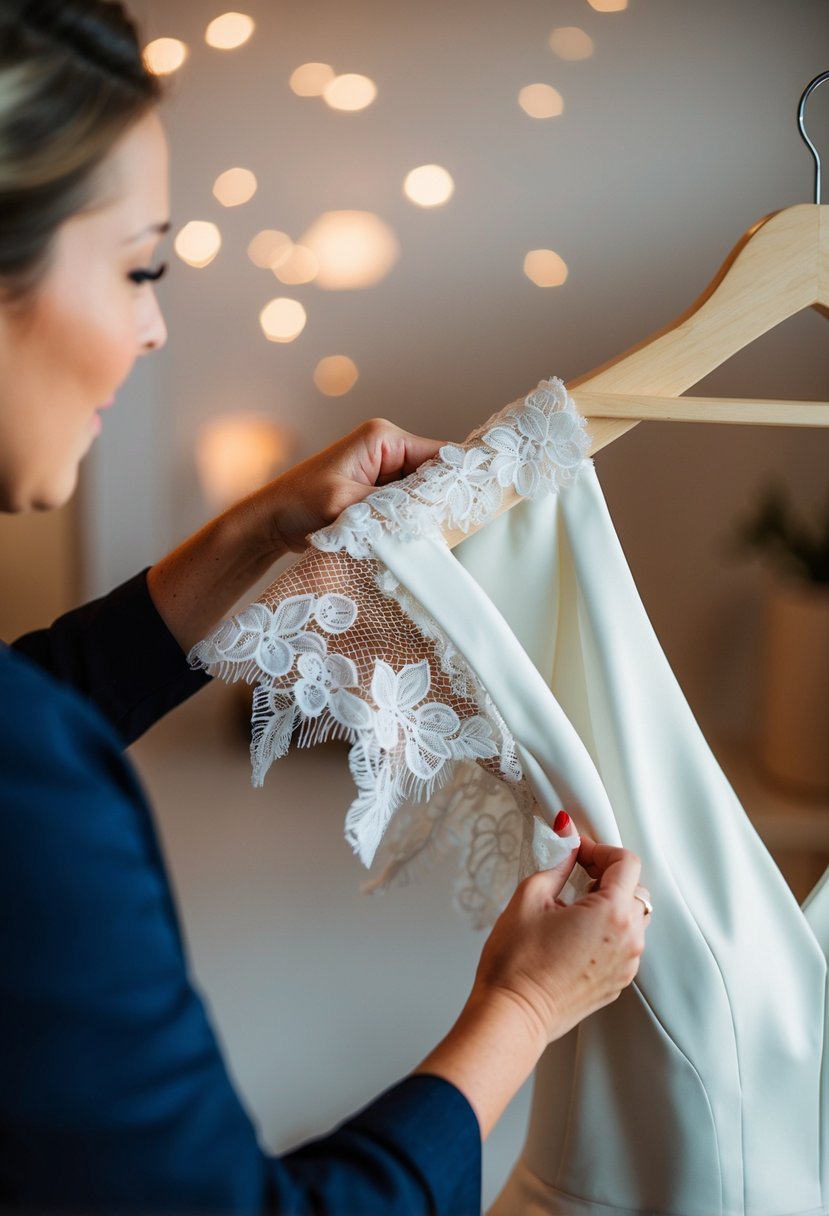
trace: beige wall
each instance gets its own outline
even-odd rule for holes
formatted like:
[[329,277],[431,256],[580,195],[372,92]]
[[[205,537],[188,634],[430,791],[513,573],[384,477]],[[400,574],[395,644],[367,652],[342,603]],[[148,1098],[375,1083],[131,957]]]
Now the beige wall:
[[76,603],[79,592],[78,508],[74,503],[61,510],[16,517],[0,514],[0,568],[3,572],[0,595],[0,638],[9,641],[29,630],[47,625],[57,616]]

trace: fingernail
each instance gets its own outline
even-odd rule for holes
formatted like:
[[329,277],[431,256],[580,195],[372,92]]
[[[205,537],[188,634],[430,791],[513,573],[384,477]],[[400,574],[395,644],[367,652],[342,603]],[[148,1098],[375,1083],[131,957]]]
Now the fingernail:
[[566,811],[562,809],[558,813],[554,821],[553,828],[555,832],[561,834],[566,830],[570,822],[570,818]]

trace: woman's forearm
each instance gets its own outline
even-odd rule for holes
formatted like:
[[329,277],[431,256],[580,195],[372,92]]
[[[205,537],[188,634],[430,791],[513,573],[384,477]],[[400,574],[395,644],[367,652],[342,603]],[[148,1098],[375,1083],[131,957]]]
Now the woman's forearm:
[[439,442],[415,436],[382,419],[372,419],[321,452],[289,470],[219,516],[150,569],[148,578],[149,592],[161,616],[185,652],[206,635],[283,554],[303,549],[308,534],[332,522],[342,510],[365,497],[374,486],[405,476],[438,451]]
[[148,574],[148,588],[156,608],[167,626],[185,653],[215,627],[239,599],[265,575],[272,564],[289,550],[287,545],[279,541],[258,516],[261,509],[256,498],[252,496],[211,521],[151,568]]
[[541,1026],[534,1030],[530,1019],[522,1016],[521,1010],[506,1002],[478,999],[474,992],[449,1034],[424,1060],[414,1072],[439,1076],[453,1084],[468,1100],[478,1119],[482,1139],[486,1139],[515,1095],[533,1071],[547,1042]]

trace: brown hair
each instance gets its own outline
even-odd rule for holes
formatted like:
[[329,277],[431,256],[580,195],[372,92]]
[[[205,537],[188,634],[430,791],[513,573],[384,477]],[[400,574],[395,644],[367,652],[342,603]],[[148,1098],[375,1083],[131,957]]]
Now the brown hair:
[[7,300],[20,301],[32,294],[47,267],[53,240],[62,223],[90,205],[96,197],[97,170],[122,135],[160,100],[160,81],[144,65],[136,29],[122,4],[107,0],[0,0],[0,292]]

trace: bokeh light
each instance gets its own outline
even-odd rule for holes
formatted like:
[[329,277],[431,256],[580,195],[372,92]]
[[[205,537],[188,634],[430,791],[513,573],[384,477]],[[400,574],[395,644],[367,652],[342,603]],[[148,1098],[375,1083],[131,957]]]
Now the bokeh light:
[[315,253],[319,266],[315,285],[328,290],[345,290],[371,287],[385,278],[399,257],[400,247],[395,232],[374,213],[362,211],[325,212],[304,234],[300,243]]
[[329,64],[314,62],[310,62],[299,66],[291,75],[289,83],[291,89],[297,96],[304,97],[321,96],[336,77],[333,69]]
[[248,245],[247,252],[250,259],[255,265],[263,269],[274,269],[289,258],[293,247],[293,243],[290,237],[283,231],[267,229],[258,233]]
[[585,59],[591,57],[594,52],[594,42],[590,35],[579,27],[570,26],[555,28],[550,35],[549,44],[554,53],[563,59],[573,61]]
[[628,0],[588,0],[588,2],[595,11],[606,13],[611,12],[624,11],[628,6]]
[[276,277],[284,284],[289,285],[304,284],[312,281],[316,278],[319,268],[318,260],[315,254],[308,248],[300,244],[296,244],[291,246],[286,256],[280,258],[271,267]]
[[149,71],[156,75],[169,75],[181,68],[188,56],[189,50],[185,43],[175,38],[163,37],[152,41],[145,46],[143,53],[143,59]]
[[306,311],[300,302],[286,297],[280,297],[270,301],[260,313],[260,324],[265,335],[271,342],[286,343],[294,341],[304,329],[307,321]]
[[355,363],[348,356],[338,355],[324,357],[317,365],[314,374],[314,382],[321,392],[328,396],[341,396],[349,392],[359,378],[359,373]]
[[524,260],[524,271],[528,278],[536,285],[540,287],[555,287],[563,285],[567,279],[569,271],[566,263],[559,254],[552,250],[546,249],[539,249],[528,252]]
[[198,436],[196,446],[196,463],[199,480],[205,496],[214,509],[222,509],[237,501],[270,479],[287,458],[287,444],[281,428],[271,419],[264,415],[242,412],[217,416],[203,426]]
[[204,268],[212,262],[220,250],[222,241],[220,230],[215,223],[207,221],[189,221],[178,233],[174,242],[175,253],[186,263],[194,268]]
[[530,116],[534,118],[543,119],[560,116],[564,109],[564,101],[559,91],[549,85],[541,83],[534,83],[521,89],[518,96],[519,105]]
[[344,111],[359,111],[370,105],[376,99],[377,87],[369,77],[357,74],[345,74],[336,77],[325,87],[322,94],[327,104],[334,109]]
[[411,201],[424,208],[439,206],[445,203],[452,197],[455,188],[452,176],[445,168],[435,164],[427,164],[414,169],[407,174],[404,183],[404,193]]
[[237,167],[228,170],[220,175],[216,180],[213,187],[213,192],[218,201],[226,207],[234,207],[248,202],[254,195],[257,189],[257,180],[253,172],[247,169]]
[[239,12],[231,11],[220,16],[211,21],[206,30],[205,39],[208,45],[216,49],[227,50],[235,49],[245,44],[251,38],[256,25],[250,16]]

